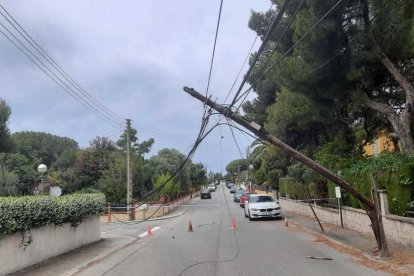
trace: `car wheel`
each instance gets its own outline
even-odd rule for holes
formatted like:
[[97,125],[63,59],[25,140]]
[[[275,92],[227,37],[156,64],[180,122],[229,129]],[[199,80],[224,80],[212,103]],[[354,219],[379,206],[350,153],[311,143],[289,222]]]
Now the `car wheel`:
[[248,216],[249,220],[249,221],[253,221],[253,218],[251,216],[250,211]]

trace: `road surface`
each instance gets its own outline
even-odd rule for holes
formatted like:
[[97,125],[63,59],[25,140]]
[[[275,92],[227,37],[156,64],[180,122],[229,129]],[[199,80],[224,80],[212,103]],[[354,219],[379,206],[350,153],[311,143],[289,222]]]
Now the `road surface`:
[[[368,268],[356,262],[352,256],[341,253],[316,240],[313,236],[307,234],[292,226],[284,227],[284,220],[269,220],[249,222],[244,216],[243,209],[233,202],[232,196],[226,187],[219,185],[217,191],[212,194],[212,199],[204,200],[194,199],[188,204],[192,206],[182,215],[172,219],[155,221],[150,223],[154,230],[152,238],[144,235],[149,222],[131,225],[121,224],[111,224],[103,226],[102,231],[111,234],[134,237],[143,236],[130,245],[81,271],[76,275],[386,275]],[[306,256],[329,257],[333,260],[306,259]],[[236,221],[237,230],[230,230],[232,218]],[[187,232],[190,219],[195,232]]]

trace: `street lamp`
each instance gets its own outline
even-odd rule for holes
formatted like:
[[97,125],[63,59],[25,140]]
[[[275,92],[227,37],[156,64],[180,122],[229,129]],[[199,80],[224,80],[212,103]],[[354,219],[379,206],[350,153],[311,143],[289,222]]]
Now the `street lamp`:
[[46,171],[47,170],[47,166],[44,164],[40,164],[37,169],[40,174],[41,172],[41,176],[42,192],[42,196],[44,191],[43,179],[43,175]]

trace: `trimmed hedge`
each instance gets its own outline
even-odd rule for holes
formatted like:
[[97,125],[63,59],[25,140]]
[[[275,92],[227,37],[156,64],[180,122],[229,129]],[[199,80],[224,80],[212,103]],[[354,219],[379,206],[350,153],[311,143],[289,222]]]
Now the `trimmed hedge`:
[[282,196],[286,196],[289,195],[289,198],[294,199],[303,199],[308,198],[308,191],[306,185],[307,184],[302,183],[294,178],[292,177],[282,177],[284,178],[279,178],[279,185],[280,191]]
[[70,223],[74,227],[78,226],[83,220],[91,216],[102,214],[104,210],[105,196],[99,192],[95,194],[77,194],[65,195],[60,197],[44,196],[5,197],[0,197],[0,239],[7,235],[19,232],[24,233],[32,229],[50,224],[61,225],[66,223]]
[[[391,153],[385,152],[376,157],[372,157],[356,163],[352,167],[342,170],[342,177],[347,181],[366,197],[371,198],[371,193],[370,174],[372,173],[379,189],[386,189],[388,192],[388,198],[390,213],[402,216],[406,215],[408,204],[414,200],[414,158],[400,153]],[[346,194],[344,203],[355,208],[364,208],[357,199],[350,195]],[[329,186],[330,193],[333,193],[334,185]]]

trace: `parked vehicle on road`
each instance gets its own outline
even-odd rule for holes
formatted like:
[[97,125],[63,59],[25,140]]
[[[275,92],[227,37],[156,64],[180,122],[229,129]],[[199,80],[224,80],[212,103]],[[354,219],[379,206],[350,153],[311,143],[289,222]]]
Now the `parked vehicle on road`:
[[245,207],[245,203],[248,198],[248,196],[252,194],[256,194],[256,192],[251,192],[245,191],[240,198],[240,205],[243,209]]
[[248,200],[245,204],[245,217],[248,217],[250,221],[256,218],[266,218],[264,217],[273,218],[281,218],[281,209],[278,203],[274,200],[272,196],[268,195],[254,194],[248,196]]
[[233,199],[234,197],[234,202],[240,202],[240,198],[242,195],[244,191],[243,189],[238,189],[234,194]]
[[233,184],[234,185],[230,187],[230,193],[235,193],[237,189],[237,186]]
[[201,192],[201,196],[200,194],[201,199],[211,199],[211,193],[209,189],[203,189]]
[[210,192],[214,192],[216,190],[216,186],[213,182],[212,184],[210,184],[209,183],[208,188]]
[[231,182],[227,182],[226,185],[226,187],[230,189],[234,184],[235,186],[235,184]]

